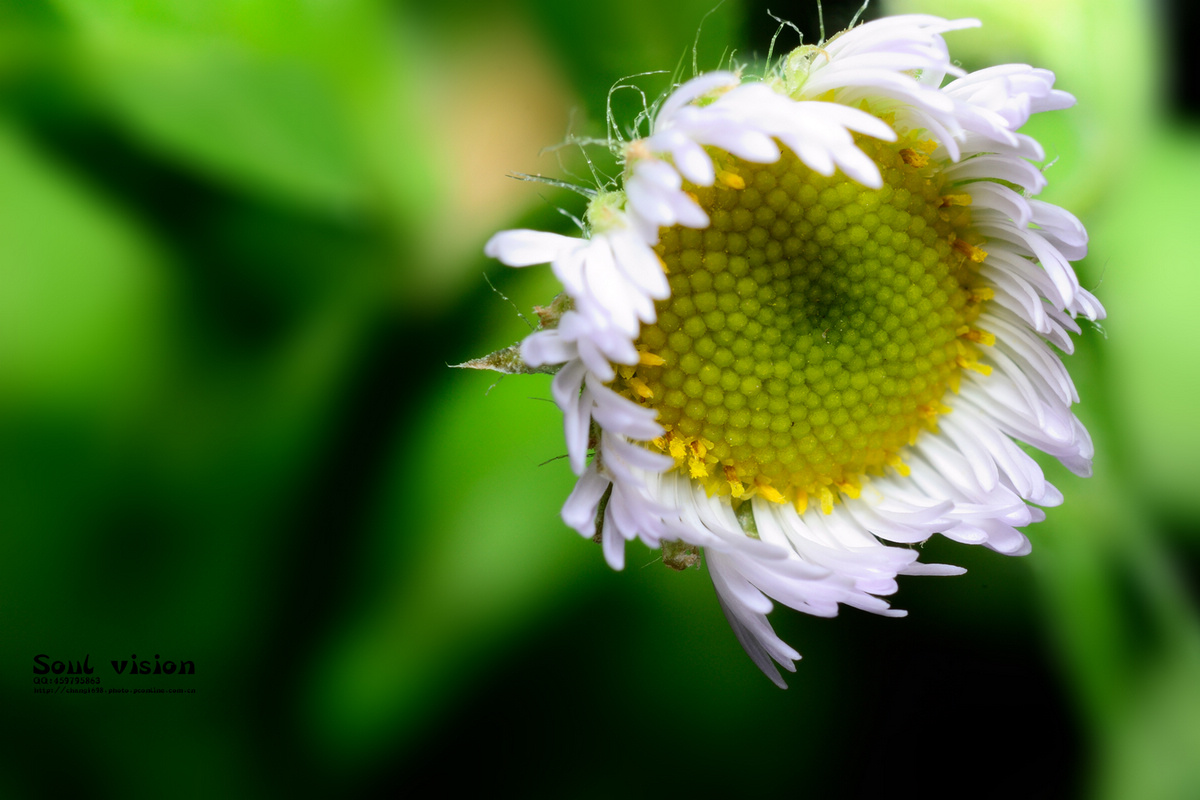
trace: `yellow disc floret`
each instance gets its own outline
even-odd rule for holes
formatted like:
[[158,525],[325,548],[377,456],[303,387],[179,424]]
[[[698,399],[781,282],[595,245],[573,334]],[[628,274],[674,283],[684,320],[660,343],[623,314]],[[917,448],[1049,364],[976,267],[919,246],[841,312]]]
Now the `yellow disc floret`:
[[672,296],[658,305],[658,323],[643,327],[638,343],[640,363],[620,371],[612,387],[639,404],[655,409],[666,433],[651,445],[674,457],[679,469],[713,492],[742,500],[754,494],[803,509],[810,501],[829,511],[839,492],[856,497],[862,475],[904,468],[898,453],[948,410],[942,399],[956,387],[962,369],[986,370],[977,357],[994,338],[973,326],[989,293],[976,272],[986,255],[983,240],[970,230],[969,196],[945,194],[939,166],[928,158],[933,144],[910,135],[893,144],[860,137],[858,144],[880,167],[885,187],[873,191],[838,173],[828,178],[812,171],[787,150],[776,164],[753,164],[714,150],[718,179],[713,187],[687,187],[712,220],[708,229],[666,228],[656,249],[667,270]]

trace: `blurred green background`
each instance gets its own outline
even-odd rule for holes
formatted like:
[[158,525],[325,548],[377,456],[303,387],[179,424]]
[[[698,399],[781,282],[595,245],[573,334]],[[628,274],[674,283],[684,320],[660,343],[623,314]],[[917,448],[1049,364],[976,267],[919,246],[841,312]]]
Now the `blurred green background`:
[[[620,574],[557,519],[572,481],[546,376],[504,379],[445,367],[520,339],[526,326],[485,279],[525,311],[556,292],[548,269],[506,270],[481,255],[493,231],[518,225],[569,231],[581,198],[507,173],[581,174],[577,153],[541,147],[602,131],[605,96],[616,79],[689,61],[712,69],[726,50],[763,55],[775,27],[764,2],[703,0],[422,4],[368,0],[0,1],[0,715],[0,796],[363,796],[441,787],[524,796],[585,797],[792,793],[845,798],[916,786],[923,796],[1200,798],[1200,626],[1197,621],[1200,350],[1186,328],[1200,284],[1193,246],[1200,168],[1199,104],[1184,31],[1194,29],[1191,6],[1112,0],[916,0],[874,4],[867,17],[904,9],[983,18],[984,30],[951,34],[952,52],[968,70],[1010,60],[1050,67],[1081,103],[1030,125],[1055,162],[1045,198],[1071,208],[1088,224],[1093,246],[1080,275],[1108,306],[1111,321],[1086,330],[1070,363],[1099,455],[1090,481],[1050,468],[1067,501],[1031,530],[1035,553],[1021,560],[934,540],[923,559],[967,565],[964,578],[901,580],[902,621],[848,611],[830,621],[777,610],[775,627],[806,656],[785,693],[765,681],[734,641],[703,571],[672,574],[637,544]],[[156,655],[196,663],[192,695],[48,696],[30,693],[32,656],[90,660],[111,687],[107,660]],[[817,39],[815,2],[770,5]],[[846,25],[858,3],[825,0],[828,32]],[[624,114],[641,102],[627,90],[613,101]],[[657,74],[639,80],[652,97],[667,85]]]

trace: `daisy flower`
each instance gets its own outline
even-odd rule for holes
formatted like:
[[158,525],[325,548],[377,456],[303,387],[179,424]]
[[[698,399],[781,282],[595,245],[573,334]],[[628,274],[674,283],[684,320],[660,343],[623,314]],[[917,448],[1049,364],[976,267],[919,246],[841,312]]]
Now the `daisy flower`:
[[813,615],[834,616],[842,605],[899,617],[883,598],[897,590],[897,575],[958,575],[959,567],[919,562],[916,546],[936,534],[1017,556],[1031,549],[1021,530],[1063,499],[1019,441],[1055,457],[1077,475],[1089,474],[1093,443],[1070,408],[1079,398],[1056,350],[1070,354],[1078,317],[1102,319],[1102,305],[1080,285],[1070,262],[1086,255],[1087,232],[1073,214],[1033,198],[1046,185],[1039,142],[1018,132],[1031,114],[1073,105],[1049,71],[1012,63],[968,74],[951,63],[942,33],[979,24],[913,14],[870,22],[780,58],[761,75],[723,71],[703,74],[676,87],[648,114],[640,138],[612,143],[623,165],[622,179],[591,199],[583,238],[526,230],[501,231],[486,244],[486,253],[515,268],[548,263],[565,291],[542,315],[542,327],[507,355],[524,370],[554,371],[553,398],[564,414],[566,449],[578,482],[561,510],[566,524],[600,543],[610,566],[622,569],[626,542],[638,538],[678,569],[704,558],[720,603],[740,643],[769,678],[784,686],[772,661],[793,672],[799,654],[775,634],[766,617],[776,602]]

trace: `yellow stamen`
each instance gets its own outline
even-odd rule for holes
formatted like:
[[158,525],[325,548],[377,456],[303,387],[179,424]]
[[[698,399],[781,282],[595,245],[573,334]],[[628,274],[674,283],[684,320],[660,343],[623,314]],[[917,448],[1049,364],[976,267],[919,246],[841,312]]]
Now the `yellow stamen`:
[[940,206],[944,208],[952,206],[968,206],[972,204],[973,200],[971,195],[963,193],[943,195],[941,198]]
[[[937,422],[939,415],[949,413],[953,410],[939,401],[936,401],[920,406],[917,411],[920,416],[924,421],[927,429],[935,433],[939,431]],[[910,441],[910,445],[915,445],[919,431],[914,430]]]
[[663,358],[653,353],[646,350],[639,350],[639,364],[649,366],[661,366],[666,363]]
[[952,409],[939,401],[936,401],[919,407],[918,412],[922,417],[928,421],[932,421],[940,414],[945,414],[950,413]]
[[832,513],[834,504],[834,496],[830,489],[826,486],[822,486],[818,491],[822,513],[827,515]]
[[995,344],[996,339],[994,335],[989,332],[964,326],[957,331],[957,336],[963,339],[987,346],[991,346]]
[[985,376],[990,375],[992,371],[991,365],[981,364],[976,360],[967,356],[961,355],[957,359],[957,363],[961,368],[971,370]]
[[927,166],[929,159],[928,154],[909,148],[904,148],[899,151],[899,155],[904,162],[908,165],[915,168],[919,168]]
[[901,475],[907,477],[911,472],[910,468],[898,455],[894,454],[888,457],[887,463]]
[[756,482],[758,493],[768,501],[781,504],[786,502],[786,498],[775,488],[764,482]]
[[716,176],[717,181],[723,185],[736,190],[743,190],[746,184],[744,178],[736,173],[723,169],[717,171]]
[[686,457],[687,450],[684,442],[673,436],[668,439],[670,455],[678,461],[682,462]]
[[962,239],[955,238],[952,244],[955,250],[961,253],[975,263],[981,263],[987,258],[987,253],[979,248]]
[[630,377],[627,382],[631,389],[640,397],[644,399],[653,399],[654,395],[653,390],[641,379],[637,377]]
[[731,465],[726,465],[723,469],[726,479],[730,487],[733,498],[740,498],[744,493],[746,489],[738,477],[736,468]]
[[852,499],[860,498],[862,489],[860,484],[856,479],[850,479],[846,479],[840,482],[836,482],[835,485],[841,493],[845,494]]

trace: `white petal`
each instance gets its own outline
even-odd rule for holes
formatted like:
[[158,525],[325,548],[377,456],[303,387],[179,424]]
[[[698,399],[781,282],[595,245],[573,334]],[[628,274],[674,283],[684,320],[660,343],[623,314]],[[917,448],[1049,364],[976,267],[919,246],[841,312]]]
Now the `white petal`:
[[551,262],[568,250],[580,244],[581,240],[552,233],[523,229],[515,229],[497,233],[485,244],[484,251],[487,256],[497,259],[509,266],[520,267]]
[[594,535],[599,503],[604,493],[611,486],[611,482],[599,474],[593,465],[587,469],[577,482],[562,509],[561,514],[565,523],[587,539]]

